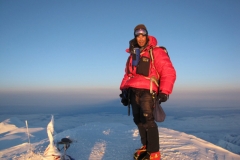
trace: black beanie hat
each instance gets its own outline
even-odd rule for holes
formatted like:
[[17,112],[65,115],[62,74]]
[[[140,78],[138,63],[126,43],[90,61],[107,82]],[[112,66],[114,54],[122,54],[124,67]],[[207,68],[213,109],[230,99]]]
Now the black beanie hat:
[[135,31],[139,29],[143,29],[146,30],[148,36],[148,32],[147,29],[144,24],[141,24],[137,25],[134,29],[134,34],[135,32]]
[[143,29],[147,30],[147,29],[144,24],[140,24],[138,25],[134,28],[134,32],[139,29]]

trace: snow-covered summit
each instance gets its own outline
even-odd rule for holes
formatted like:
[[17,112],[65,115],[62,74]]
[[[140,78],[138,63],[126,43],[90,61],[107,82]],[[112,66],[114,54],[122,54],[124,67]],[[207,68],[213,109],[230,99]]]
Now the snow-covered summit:
[[[135,149],[140,147],[139,133],[135,125],[131,124],[112,121],[116,116],[113,117],[109,116],[105,117],[110,121],[100,121],[84,123],[75,128],[65,130],[62,132],[55,135],[54,138],[56,142],[61,140],[62,138],[69,137],[74,140],[67,152],[66,153],[77,160],[112,160],[131,159]],[[198,138],[192,135],[166,128],[159,127],[160,140],[159,143],[162,156],[162,160],[168,160],[172,159],[177,160],[203,160],[207,159],[211,160],[224,160],[228,159],[235,160],[239,160],[240,156],[224,149],[211,143]],[[0,151],[0,159],[4,160],[8,160],[12,159],[17,160],[24,160],[30,157],[31,160],[35,160],[40,158],[49,143],[48,139],[44,139],[31,144],[34,148],[34,155],[28,152],[29,147],[27,143],[23,143],[19,145]],[[91,115],[92,119],[96,118]],[[123,121],[125,117],[121,117]]]

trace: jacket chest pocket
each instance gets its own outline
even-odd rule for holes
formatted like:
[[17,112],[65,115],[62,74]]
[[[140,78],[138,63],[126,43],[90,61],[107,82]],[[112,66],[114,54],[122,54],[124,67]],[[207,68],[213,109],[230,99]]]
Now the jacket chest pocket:
[[140,59],[139,64],[138,62],[136,73],[144,76],[149,76],[150,61],[150,58],[142,56]]

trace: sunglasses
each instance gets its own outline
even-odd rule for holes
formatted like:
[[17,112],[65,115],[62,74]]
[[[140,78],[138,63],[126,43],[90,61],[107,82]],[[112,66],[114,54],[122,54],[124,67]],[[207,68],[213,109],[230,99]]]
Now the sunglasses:
[[141,33],[144,37],[145,36],[147,35],[147,31],[144,29],[139,29],[134,32],[135,37],[140,35]]

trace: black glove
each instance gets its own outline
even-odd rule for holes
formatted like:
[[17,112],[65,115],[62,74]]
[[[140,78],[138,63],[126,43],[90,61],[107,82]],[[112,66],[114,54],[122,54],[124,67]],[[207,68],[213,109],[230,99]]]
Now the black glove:
[[161,93],[161,91],[158,95],[158,97],[159,103],[164,102],[166,102],[168,99],[169,97],[170,96],[164,93]]
[[129,105],[128,104],[128,90],[125,89],[121,91],[123,92],[119,95],[121,99],[121,103],[125,106]]

